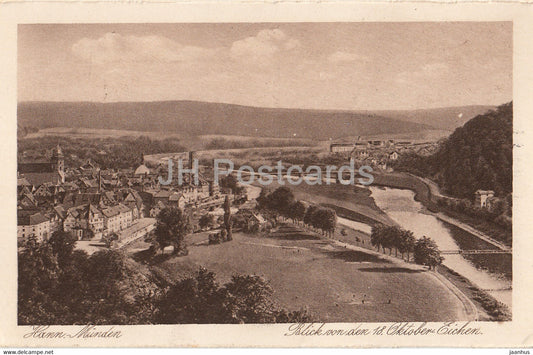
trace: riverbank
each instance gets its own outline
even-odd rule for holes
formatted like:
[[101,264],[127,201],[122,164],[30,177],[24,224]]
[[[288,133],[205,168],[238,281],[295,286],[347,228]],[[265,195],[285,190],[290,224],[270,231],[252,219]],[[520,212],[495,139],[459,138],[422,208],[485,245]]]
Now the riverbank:
[[431,187],[421,179],[411,174],[399,172],[394,172],[392,173],[373,173],[374,181],[372,185],[377,186],[388,187],[400,189],[405,189],[413,191],[415,194],[415,200],[422,203],[430,212],[440,212],[432,193]]
[[[440,250],[453,251],[459,251],[466,247],[470,250],[477,250],[481,249],[494,250],[494,246],[458,228],[451,228],[437,218],[431,213],[427,212],[421,202],[414,200],[414,191],[403,189],[370,187],[377,205],[403,228],[412,231],[416,238],[427,236],[435,241]],[[474,285],[480,289],[486,290],[496,299],[509,307],[512,305],[512,293],[511,289],[512,283],[510,279],[501,278],[501,274],[512,274],[512,264],[510,260],[511,254],[488,254],[480,253],[472,257],[453,252],[446,255],[443,264],[457,272],[469,280]],[[491,266],[503,266],[505,270],[495,270],[496,274],[483,267],[484,265],[476,262],[483,259],[490,260],[485,266],[492,264]],[[462,235],[455,235],[456,230],[460,231]]]
[[412,190],[415,194],[415,200],[422,203],[429,212],[434,213],[436,217],[483,239],[503,250],[509,249],[512,244],[512,233],[493,223],[480,219],[476,219],[438,205],[439,198],[454,199],[450,197],[442,195],[437,184],[429,179],[420,177],[409,173],[401,172],[395,172],[391,173],[374,173],[375,180],[373,185],[387,187]]
[[[471,244],[466,249],[483,249],[487,247],[479,243],[487,243],[473,235],[465,238],[460,243],[456,244],[453,237],[449,236],[445,242],[441,237],[433,235],[436,231],[442,235],[447,235],[452,232],[444,226],[434,215],[426,210],[421,200],[430,199],[429,188],[422,183],[413,183],[417,180],[412,177],[399,174],[392,178],[378,180],[382,186],[386,183],[395,185],[398,191],[404,191],[408,196],[404,196],[407,200],[402,202],[392,196],[392,204],[399,203],[397,213],[415,214],[424,220],[414,219],[413,225],[406,226],[399,224],[404,228],[416,231],[417,238],[425,234],[440,242],[440,250],[456,250],[465,248],[467,242]],[[478,264],[479,261],[486,261],[487,256],[483,255],[468,256],[469,260],[460,255],[447,255],[447,262],[451,264],[465,276],[463,283],[468,280],[467,287],[483,293],[470,294],[469,298],[474,297],[485,299],[491,308],[505,310],[504,301],[499,306],[495,299],[477,286],[477,282],[485,288],[492,290],[498,290],[499,299],[506,300],[511,306],[511,290],[500,292],[511,284],[504,282],[500,283],[489,274],[494,272],[508,276],[512,270],[509,266],[513,264],[506,261],[502,263],[495,262],[496,259],[507,258],[507,255],[489,255],[490,262]],[[302,196],[294,193],[299,199],[303,196],[310,202],[334,208],[338,215],[343,218],[372,226],[377,222],[371,219],[367,219],[359,213],[360,203],[350,203],[349,208],[343,207],[354,195],[346,192],[350,190],[344,185],[330,185],[329,191],[319,190],[323,186],[318,185],[312,192],[308,187]],[[377,202],[371,192],[389,196],[388,188],[376,187],[368,189],[356,187],[361,190],[367,190],[367,193],[358,192],[364,199],[366,206],[378,211],[388,217],[386,224],[398,225],[396,211],[391,215],[387,208],[388,203],[384,206]],[[340,223],[339,230],[344,230],[346,235],[335,233],[335,239],[352,244],[372,251],[369,234],[363,232],[356,238],[349,235],[350,228]],[[405,202],[409,200],[415,202],[417,206],[406,207]],[[478,303],[480,313],[484,312],[482,305]],[[501,266],[502,270],[494,269],[494,265]],[[311,196],[314,191],[321,194]],[[343,199],[334,199],[333,196],[342,197]],[[510,313],[507,311],[497,311],[501,313]],[[293,191],[299,187],[291,187]],[[493,319],[487,315],[485,319]],[[453,276],[450,272],[447,276]],[[461,230],[465,234],[469,233]],[[476,267],[481,266],[481,270]]]
[[439,265],[437,268],[437,272],[455,285],[475,306],[478,311],[478,316],[480,321],[486,320],[497,321],[512,321],[512,314],[507,306],[497,300],[485,291],[480,289],[463,276],[443,265]]
[[[487,292],[481,289],[468,279],[448,267],[440,264],[432,275],[438,279],[456,295],[458,299],[462,302],[465,314],[468,314],[473,319],[480,321],[507,321],[511,320],[511,313],[508,307],[503,303],[498,301]],[[344,244],[349,244],[351,247],[363,249],[369,253],[393,260],[399,263],[404,263],[410,265],[415,265],[411,262],[405,261],[401,256],[389,255],[376,251],[371,244],[369,234],[360,233],[356,240],[352,235],[352,230],[349,226],[342,225],[340,230],[344,229],[344,234],[338,230],[334,233],[333,238]]]

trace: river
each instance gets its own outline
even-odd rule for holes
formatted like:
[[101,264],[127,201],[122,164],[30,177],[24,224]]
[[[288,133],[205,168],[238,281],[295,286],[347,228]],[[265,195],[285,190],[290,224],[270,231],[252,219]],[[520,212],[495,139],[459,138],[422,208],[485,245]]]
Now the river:
[[[415,200],[413,191],[390,188],[383,188],[372,186],[370,189],[376,205],[403,228],[412,231],[415,237],[427,236],[433,239],[441,250],[455,250],[460,249],[452,230],[431,214],[425,213],[423,205]],[[497,300],[511,307],[512,303],[512,291],[508,289],[512,283],[510,280],[497,276],[487,271],[475,267],[473,263],[460,254],[446,255],[443,264],[453,270],[465,277],[480,288],[486,290]]]

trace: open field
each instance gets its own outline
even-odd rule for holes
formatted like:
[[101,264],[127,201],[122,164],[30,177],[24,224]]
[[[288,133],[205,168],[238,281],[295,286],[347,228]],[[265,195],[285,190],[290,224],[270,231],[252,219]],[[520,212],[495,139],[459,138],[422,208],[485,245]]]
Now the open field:
[[274,299],[279,305],[292,309],[307,307],[318,321],[340,322],[371,321],[447,321],[468,319],[463,304],[450,290],[429,272],[418,266],[403,263],[362,249],[358,250],[344,248],[330,240],[321,239],[314,235],[287,226],[266,237],[236,233],[232,242],[211,246],[206,245],[207,233],[201,233],[190,236],[189,256],[172,258],[153,267],[175,280],[188,276],[203,266],[217,274],[219,282],[226,282],[235,273],[262,275],[270,281],[274,290]]

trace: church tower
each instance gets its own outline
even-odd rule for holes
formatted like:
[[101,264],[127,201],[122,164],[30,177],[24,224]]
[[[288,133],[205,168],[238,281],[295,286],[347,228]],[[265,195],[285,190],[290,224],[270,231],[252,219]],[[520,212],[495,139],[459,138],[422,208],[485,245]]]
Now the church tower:
[[51,161],[52,167],[62,178],[62,182],[64,182],[64,156],[60,147],[58,143],[58,146],[53,150]]

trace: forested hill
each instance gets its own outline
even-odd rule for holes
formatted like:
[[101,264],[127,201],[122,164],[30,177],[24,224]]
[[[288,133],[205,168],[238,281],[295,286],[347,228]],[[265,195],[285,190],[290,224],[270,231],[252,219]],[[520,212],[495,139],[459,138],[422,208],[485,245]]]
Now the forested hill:
[[318,139],[322,140],[350,136],[388,134],[418,132],[435,128],[425,124],[404,121],[371,113],[344,111],[300,109],[265,108],[218,103],[191,101],[162,101],[160,102],[134,102],[112,103],[82,102],[24,102],[18,104],[18,123],[24,126],[42,128],[58,127],[112,129],[159,132],[175,132],[191,136],[212,134],[286,138],[291,137]]
[[513,112],[512,101],[486,113],[475,117],[462,126],[454,131],[435,154],[426,158],[415,156],[402,157],[397,164],[397,169],[410,171],[414,173],[435,178],[445,192],[457,197],[472,199],[475,191],[479,189],[493,190],[501,197],[512,192],[512,150],[513,146],[512,135]]

